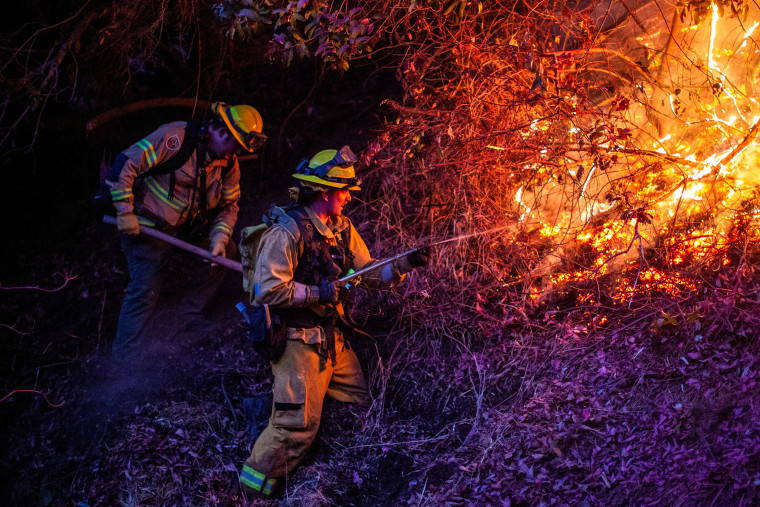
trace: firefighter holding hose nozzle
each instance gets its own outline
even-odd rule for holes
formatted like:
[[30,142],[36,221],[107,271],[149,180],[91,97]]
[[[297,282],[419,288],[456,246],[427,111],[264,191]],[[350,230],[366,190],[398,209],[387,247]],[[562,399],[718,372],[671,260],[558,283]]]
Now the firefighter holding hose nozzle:
[[[240,252],[250,251],[255,257],[249,266],[252,271],[248,286],[254,308],[266,308],[266,318],[271,319],[268,352],[274,378],[272,413],[267,426],[258,438],[240,473],[240,481],[246,496],[272,497],[280,493],[286,475],[296,468],[315,438],[320,422],[324,397],[329,396],[339,401],[361,403],[367,400],[367,387],[358,359],[350,344],[341,298],[345,283],[338,280],[375,262],[351,221],[342,213],[345,205],[351,201],[351,192],[361,190],[353,168],[357,160],[347,145],[339,150],[323,150],[309,160],[303,159],[293,177],[298,180],[298,187],[291,194],[297,198],[297,205],[289,207],[273,207],[265,218],[267,227],[257,240],[254,248],[246,244],[245,230]],[[410,270],[428,263],[428,248],[419,248],[364,274],[360,285],[372,288],[399,282]]]

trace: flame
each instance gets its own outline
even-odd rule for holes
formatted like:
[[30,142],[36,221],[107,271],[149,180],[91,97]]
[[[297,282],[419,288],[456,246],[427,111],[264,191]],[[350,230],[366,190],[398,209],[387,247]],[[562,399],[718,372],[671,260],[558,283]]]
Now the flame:
[[[749,236],[760,238],[759,211],[753,211],[752,203],[760,201],[760,178],[752,172],[760,158],[760,151],[753,137],[760,126],[760,105],[753,95],[760,82],[749,82],[760,48],[752,37],[760,23],[751,19],[742,25],[734,18],[721,19],[716,4],[705,23],[681,28],[683,55],[669,55],[668,78],[672,88],[664,102],[673,126],[661,135],[639,136],[635,145],[663,158],[629,156],[611,137],[598,141],[595,147],[619,154],[615,167],[600,166],[599,160],[579,152],[563,162],[572,178],[573,190],[567,193],[575,206],[556,209],[542,208],[538,201],[561,193],[569,186],[554,176],[542,195],[520,187],[514,198],[522,213],[521,222],[536,223],[539,237],[562,248],[571,237],[582,259],[553,265],[547,277],[554,286],[573,286],[578,289],[577,302],[594,303],[600,298],[595,291],[580,289],[585,282],[618,272],[612,299],[618,303],[630,302],[632,298],[658,294],[676,297],[698,289],[701,282],[686,270],[714,258],[723,266],[731,263],[727,253],[739,222]],[[632,107],[625,121],[641,129],[650,122],[650,110]],[[642,46],[656,49],[666,34],[658,32],[635,37]],[[549,122],[535,120],[523,137],[549,128]],[[574,119],[565,131],[576,138],[583,133]],[[661,53],[651,59],[650,70],[664,63]],[[616,181],[624,181],[625,193],[616,194]],[[548,160],[545,148],[538,160]],[[756,8],[751,15],[760,16]]]

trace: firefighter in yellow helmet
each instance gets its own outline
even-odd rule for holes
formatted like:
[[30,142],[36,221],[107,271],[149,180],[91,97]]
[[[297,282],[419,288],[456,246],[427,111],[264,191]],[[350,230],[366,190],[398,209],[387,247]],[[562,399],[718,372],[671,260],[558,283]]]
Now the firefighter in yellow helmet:
[[[240,482],[247,496],[275,496],[283,485],[285,475],[296,467],[312,443],[319,427],[323,402],[326,395],[343,402],[364,402],[368,394],[364,377],[356,355],[350,346],[341,298],[342,288],[337,280],[351,271],[368,267],[374,262],[365,244],[352,223],[343,213],[344,206],[351,201],[351,192],[361,189],[355,174],[356,157],[346,145],[343,149],[321,151],[309,160],[303,160],[293,177],[298,180],[297,205],[285,208],[273,207],[266,220],[270,226],[263,234],[258,245],[253,276],[254,305],[268,305],[282,337],[281,343],[273,338],[270,357],[274,379],[272,413],[267,426],[257,440],[241,471]],[[428,263],[428,251],[417,251],[362,277],[361,286],[376,287],[400,281],[409,270]]]
[[[139,234],[141,226],[149,226],[205,247],[216,257],[234,254],[234,243],[229,242],[238,214],[240,168],[236,156],[244,152],[252,152],[263,144],[262,121],[259,111],[248,105],[231,106],[216,102],[212,106],[213,118],[205,121],[179,121],[163,125],[119,154],[111,167],[106,180],[117,217],[117,226],[122,235],[122,247],[127,258],[130,279],[120,313],[113,353],[114,359],[123,360],[141,348],[148,321],[157,300],[172,247],[164,242]],[[223,277],[223,267],[200,265],[195,278],[201,282],[186,294],[183,301],[186,312],[198,320],[202,320],[201,313]]]

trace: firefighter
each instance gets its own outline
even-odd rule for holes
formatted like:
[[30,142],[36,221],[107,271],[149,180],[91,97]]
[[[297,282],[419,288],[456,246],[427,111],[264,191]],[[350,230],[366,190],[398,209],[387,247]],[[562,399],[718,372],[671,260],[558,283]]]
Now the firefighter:
[[[112,165],[106,180],[115,211],[118,230],[122,233],[121,241],[127,260],[130,279],[121,308],[112,356],[119,362],[141,349],[147,323],[157,300],[172,248],[169,244],[139,233],[142,226],[152,227],[208,249],[214,256],[228,256],[234,253],[234,243],[229,241],[237,219],[240,190],[239,185],[240,171],[236,155],[258,149],[267,137],[262,134],[262,120],[258,110],[248,105],[231,106],[218,102],[212,105],[213,118],[205,121],[175,122],[163,125],[119,154]],[[223,267],[212,265],[198,265],[194,278],[200,282],[185,294],[182,305],[193,320],[202,320],[201,313],[224,277]]]
[[[289,208],[273,208],[269,213],[270,226],[263,234],[259,242],[253,277],[256,305],[267,304],[281,326],[284,336],[284,351],[272,346],[273,406],[268,425],[258,438],[241,471],[240,482],[247,497],[278,495],[287,473],[292,472],[312,444],[319,426],[323,402],[326,395],[343,402],[364,403],[368,395],[364,376],[355,353],[350,347],[340,293],[345,290],[337,280],[354,270],[370,266],[373,261],[364,242],[351,222],[342,212],[345,205],[351,201],[351,192],[361,190],[353,168],[357,158],[346,145],[340,150],[323,150],[309,160],[304,159],[293,176],[298,180],[297,205]],[[361,285],[377,287],[398,282],[411,270],[428,262],[429,251],[421,249],[364,276]]]

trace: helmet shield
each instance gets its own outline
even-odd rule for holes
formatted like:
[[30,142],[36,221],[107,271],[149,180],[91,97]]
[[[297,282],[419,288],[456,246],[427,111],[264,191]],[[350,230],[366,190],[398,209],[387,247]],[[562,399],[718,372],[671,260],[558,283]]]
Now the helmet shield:
[[355,155],[347,145],[339,150],[325,150],[314,156],[311,160],[303,159],[299,164],[293,176],[297,179],[329,187],[351,190],[360,190],[360,181],[356,178],[353,165],[357,160]]
[[244,147],[247,146],[249,147],[249,151],[254,151],[258,149],[264,145],[268,138],[265,134],[255,131],[251,131],[246,135],[245,139]]
[[212,105],[213,112],[219,115],[233,136],[247,151],[252,152],[262,146],[268,137],[261,133],[262,129],[262,120],[258,111],[253,107],[246,105],[229,106],[222,102],[217,102]]
[[357,160],[357,158],[351,150],[349,146],[345,146],[336,152],[332,159],[313,167],[314,159],[310,162],[309,167],[311,174],[321,177],[326,176],[334,167],[338,166],[346,168],[353,165]]

